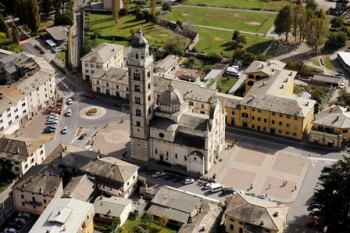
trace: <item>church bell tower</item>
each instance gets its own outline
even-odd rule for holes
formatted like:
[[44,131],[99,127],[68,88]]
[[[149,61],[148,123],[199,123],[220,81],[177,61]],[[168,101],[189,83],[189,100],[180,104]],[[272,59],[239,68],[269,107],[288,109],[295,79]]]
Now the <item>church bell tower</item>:
[[153,58],[149,51],[149,45],[147,39],[143,37],[143,33],[141,29],[139,29],[136,37],[132,40],[131,45],[132,48],[128,60],[129,90],[130,118],[131,155],[132,158],[139,160],[148,161],[149,157],[150,149],[149,141],[150,133],[149,123],[153,116],[154,105],[153,76]]

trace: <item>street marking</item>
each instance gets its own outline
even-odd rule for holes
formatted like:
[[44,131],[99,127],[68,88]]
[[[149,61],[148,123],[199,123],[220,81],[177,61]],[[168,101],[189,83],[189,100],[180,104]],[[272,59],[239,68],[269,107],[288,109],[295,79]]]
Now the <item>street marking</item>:
[[54,136],[50,135],[41,134],[39,137],[40,140],[49,141],[53,139],[53,137]]
[[334,162],[338,161],[338,159],[334,159],[324,158],[319,158],[309,157],[310,160],[314,160],[325,161],[334,161]]

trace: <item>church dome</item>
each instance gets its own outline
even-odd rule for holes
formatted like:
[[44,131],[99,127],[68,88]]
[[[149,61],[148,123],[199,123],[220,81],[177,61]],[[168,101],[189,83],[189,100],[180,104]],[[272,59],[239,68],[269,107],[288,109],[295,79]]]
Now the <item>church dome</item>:
[[136,48],[140,48],[145,47],[148,43],[147,39],[144,36],[143,38],[143,33],[141,29],[139,29],[136,38],[135,36],[131,43],[131,47]]
[[181,94],[179,91],[173,88],[172,84],[170,84],[167,90],[162,93],[161,94],[159,98],[159,103],[161,106],[165,106],[172,107],[181,105],[183,102],[183,98]]

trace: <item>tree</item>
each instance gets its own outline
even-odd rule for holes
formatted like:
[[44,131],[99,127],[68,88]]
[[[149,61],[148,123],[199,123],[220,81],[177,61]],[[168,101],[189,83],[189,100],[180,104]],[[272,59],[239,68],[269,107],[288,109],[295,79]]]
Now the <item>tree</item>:
[[350,158],[345,156],[335,164],[330,172],[328,176],[324,176],[319,178],[319,183],[321,187],[315,190],[314,198],[316,202],[320,204],[323,215],[325,216],[328,223],[328,232],[334,232],[341,233],[350,232],[350,216],[349,218],[350,208]]
[[304,40],[305,36],[307,21],[307,14],[305,6],[301,5],[299,5],[297,21],[297,25],[299,36],[299,42],[302,42]]
[[344,23],[344,19],[341,17],[334,17],[330,22],[331,27],[335,29],[338,29],[343,27]]
[[162,9],[161,7],[162,11],[171,11],[172,9],[171,3],[169,2],[164,2],[162,5]]
[[222,60],[222,56],[220,54],[216,53],[211,53],[207,55],[207,58],[210,62],[215,63],[220,62]]
[[348,39],[348,37],[346,33],[341,31],[337,32],[334,32],[330,33],[327,40],[325,44],[325,47],[328,49],[335,50],[341,48],[345,46]]
[[52,0],[42,0],[41,6],[41,10],[44,15],[48,15],[51,11],[52,7]]
[[315,0],[308,0],[306,4],[306,9],[308,13],[309,17],[310,18],[316,17],[315,16],[318,9],[318,6]]
[[167,225],[169,221],[169,217],[165,215],[163,215],[159,220],[159,225],[163,228]]
[[240,31],[236,30],[235,29],[232,36],[232,40],[234,41],[237,40],[237,39],[240,35]]
[[170,41],[165,44],[164,49],[165,50],[170,54],[174,54],[176,55],[181,53],[181,48],[179,44],[180,43],[178,43],[174,41]]
[[308,23],[306,29],[306,35],[307,45],[312,48],[313,51],[316,55],[319,51],[319,48],[325,43],[328,33],[328,27],[327,23],[325,19],[316,18],[312,18]]
[[150,0],[150,13],[153,18],[156,16],[156,4],[155,0]]
[[117,232],[117,230],[121,222],[119,217],[115,217],[113,220],[113,221],[110,227],[111,227],[111,231],[112,233]]
[[118,25],[119,19],[118,21],[119,17],[120,5],[120,0],[112,0],[112,12],[114,20],[115,25]]
[[286,41],[288,41],[288,36],[291,30],[292,25],[292,21],[291,6],[289,5],[287,5],[280,10],[276,18],[274,23],[275,27],[275,32],[279,35],[285,34],[286,36]]
[[81,57],[82,57],[87,54],[92,50],[90,38],[88,37],[84,37],[82,48]]
[[193,68],[194,64],[195,66],[196,60],[196,59],[192,57],[190,57],[186,59],[183,63],[183,64],[185,67],[186,68]]
[[39,6],[37,0],[28,0],[27,16],[27,23],[29,28],[34,32],[36,32],[40,27],[40,21]]
[[123,7],[125,11],[126,16],[127,15],[129,10],[129,6],[130,2],[129,1],[131,0],[123,0]]
[[13,21],[11,24],[11,31],[12,39],[13,43],[18,44],[19,44],[20,39],[19,36],[19,31],[17,27]]
[[0,13],[0,32],[4,32],[7,38],[11,39],[12,37],[11,32],[9,28],[2,15]]

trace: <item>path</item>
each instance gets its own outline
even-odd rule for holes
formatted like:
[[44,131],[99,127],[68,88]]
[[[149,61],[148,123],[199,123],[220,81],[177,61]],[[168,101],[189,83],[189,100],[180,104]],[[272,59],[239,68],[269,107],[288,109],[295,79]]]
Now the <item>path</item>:
[[[204,25],[192,24],[191,25],[198,27],[212,29],[225,31],[229,31],[233,32],[236,30],[234,29],[229,29],[217,27],[208,26]],[[239,32],[243,33],[248,34],[256,35],[265,36],[265,34],[252,32],[239,30]]]

